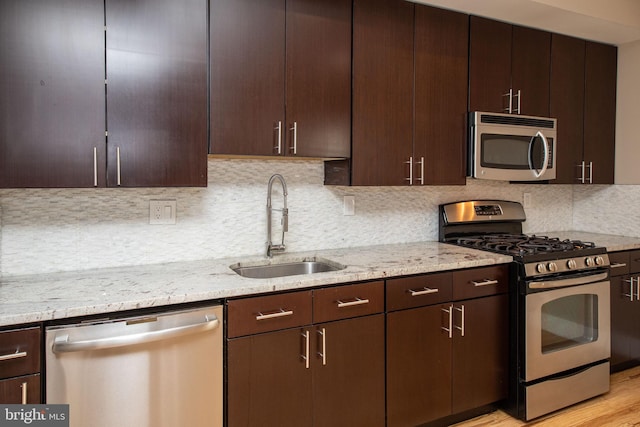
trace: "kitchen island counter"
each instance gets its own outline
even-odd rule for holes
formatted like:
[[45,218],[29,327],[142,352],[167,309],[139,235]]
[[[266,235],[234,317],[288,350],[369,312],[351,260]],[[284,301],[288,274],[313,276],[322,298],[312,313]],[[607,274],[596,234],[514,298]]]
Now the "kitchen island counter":
[[184,303],[188,303],[270,292],[290,290],[326,285],[381,279],[385,278],[506,263],[511,261],[512,257],[435,242],[421,242],[326,250],[300,253],[286,253],[273,258],[272,262],[277,263],[313,257],[322,258],[345,265],[345,269],[337,271],[266,279],[255,279],[240,277],[228,267],[239,262],[247,264],[267,262],[265,257],[242,257],[182,262],[35,275],[5,276],[0,279],[0,326],[14,325]]

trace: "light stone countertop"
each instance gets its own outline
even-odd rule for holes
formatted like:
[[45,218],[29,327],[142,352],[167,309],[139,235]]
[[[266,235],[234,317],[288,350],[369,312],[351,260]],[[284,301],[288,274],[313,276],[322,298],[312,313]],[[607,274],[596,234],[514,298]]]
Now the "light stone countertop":
[[627,250],[640,249],[640,237],[630,237],[595,233],[575,231],[560,231],[556,232],[552,231],[551,232],[537,233],[532,233],[530,234],[545,235],[551,237],[557,237],[561,239],[565,239],[580,240],[586,242],[592,242],[599,246],[605,246],[609,252]]
[[283,262],[310,257],[322,258],[345,265],[345,269],[339,271],[265,279],[252,279],[240,277],[228,267],[239,262],[246,264],[266,262],[265,258],[214,259],[208,260],[37,275],[5,276],[0,279],[0,326],[13,325],[167,305],[210,300],[275,291],[290,290],[326,285],[371,280],[391,277],[507,263],[513,259],[509,256],[475,250],[434,242],[423,242],[282,254],[273,258],[272,262]]

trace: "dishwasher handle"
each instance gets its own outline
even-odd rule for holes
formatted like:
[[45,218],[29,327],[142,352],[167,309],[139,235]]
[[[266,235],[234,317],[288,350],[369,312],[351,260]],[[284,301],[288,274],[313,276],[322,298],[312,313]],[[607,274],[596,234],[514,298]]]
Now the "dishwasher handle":
[[205,316],[206,321],[198,323],[165,329],[145,332],[128,335],[120,335],[109,337],[89,340],[73,341],[69,341],[68,334],[61,335],[55,338],[52,348],[53,353],[66,353],[84,351],[91,351],[112,348],[135,345],[163,340],[174,338],[185,335],[213,330],[217,328],[220,324],[219,319],[214,315],[209,316]]

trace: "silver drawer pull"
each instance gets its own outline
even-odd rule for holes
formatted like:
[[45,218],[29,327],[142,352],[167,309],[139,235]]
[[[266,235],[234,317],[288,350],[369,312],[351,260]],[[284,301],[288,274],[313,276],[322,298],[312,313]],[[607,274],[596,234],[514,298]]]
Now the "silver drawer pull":
[[367,304],[370,302],[369,299],[361,299],[357,297],[356,296],[355,300],[345,302],[338,300],[337,303],[338,308],[340,308]]
[[475,287],[479,287],[483,286],[494,285],[498,284],[500,282],[498,280],[494,280],[488,279],[486,280],[481,282],[471,281]]
[[16,351],[15,353],[8,354],[0,356],[0,361],[5,361],[10,360],[27,357],[27,352],[23,351],[24,352],[20,352]]
[[614,263],[610,265],[610,268],[618,268],[625,267],[628,265],[625,263]]
[[293,315],[293,311],[285,311],[284,309],[280,309],[279,311],[272,313],[264,314],[260,311],[256,317],[257,321],[270,319],[288,316]]
[[440,291],[437,288],[433,289],[426,287],[425,287],[421,290],[415,290],[409,289],[408,291],[412,297],[430,294],[438,293]]

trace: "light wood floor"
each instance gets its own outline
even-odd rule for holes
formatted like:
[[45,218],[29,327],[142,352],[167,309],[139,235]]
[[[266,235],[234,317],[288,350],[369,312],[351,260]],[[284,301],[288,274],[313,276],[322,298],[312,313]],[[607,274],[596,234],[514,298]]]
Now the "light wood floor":
[[621,427],[640,426],[640,366],[611,375],[611,391],[606,394],[527,423],[514,419],[502,411],[498,411],[466,421],[462,423],[455,424],[456,427],[513,427],[522,426],[555,427]]

